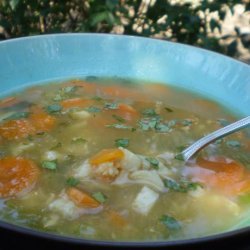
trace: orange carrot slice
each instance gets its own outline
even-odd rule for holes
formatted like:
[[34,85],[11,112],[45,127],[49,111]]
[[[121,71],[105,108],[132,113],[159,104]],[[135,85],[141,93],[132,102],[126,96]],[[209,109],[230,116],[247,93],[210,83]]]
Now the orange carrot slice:
[[67,194],[69,197],[77,206],[85,208],[96,208],[100,206],[100,203],[96,200],[93,198],[88,194],[76,188],[72,187],[67,190]]
[[20,102],[19,101],[16,97],[7,97],[7,98],[0,100],[0,108],[5,108],[10,107]]
[[21,119],[19,120],[11,120],[7,121],[0,126],[0,136],[4,137],[3,138],[11,140],[11,139],[15,139],[24,138],[35,133],[35,129],[34,128],[27,119]]
[[34,113],[30,115],[29,120],[31,124],[35,129],[36,133],[41,132],[47,132],[54,128],[56,124],[56,118],[44,112],[39,112],[41,113]]
[[120,228],[127,226],[128,224],[127,220],[119,213],[111,209],[108,209],[107,212],[107,216],[109,220],[111,223],[112,224],[117,227]]
[[[201,158],[197,160],[197,163],[200,167],[214,171],[215,172],[209,173],[206,172],[198,174],[199,179],[204,182],[209,186],[220,190],[228,194],[235,194],[248,188],[244,179],[246,178],[246,173],[244,167],[238,163],[234,161],[227,162],[225,158],[218,159],[217,161],[210,161]],[[250,184],[249,187],[250,189]]]
[[92,104],[93,104],[93,100],[84,99],[78,98],[71,98],[73,99],[68,99],[64,100],[61,102],[61,106],[65,109],[74,108],[78,108],[76,107],[83,108],[89,106]]
[[41,109],[37,107],[31,109],[31,113],[32,112],[28,118],[16,120],[11,120],[7,121],[0,126],[0,134],[3,138],[11,140],[12,139],[17,139],[24,138],[30,135],[33,135],[40,132],[47,132],[54,128],[56,124],[56,118],[46,113]]
[[32,188],[37,181],[39,174],[39,169],[33,161],[24,158],[18,157],[12,157],[11,156],[0,159],[0,197],[3,198],[14,196],[21,192]]
[[95,155],[89,160],[92,165],[96,165],[107,162],[111,162],[115,161],[120,160],[124,157],[124,154],[122,150],[118,149],[104,149]]

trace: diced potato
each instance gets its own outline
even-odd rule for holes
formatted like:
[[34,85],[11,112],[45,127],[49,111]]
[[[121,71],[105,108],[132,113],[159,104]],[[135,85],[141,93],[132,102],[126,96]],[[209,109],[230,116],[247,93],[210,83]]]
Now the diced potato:
[[73,201],[69,200],[69,198],[68,197],[64,195],[64,196],[55,200],[49,204],[49,209],[60,214],[64,217],[72,220],[78,218],[79,216],[79,211],[75,205]]
[[139,170],[134,172],[129,175],[130,179],[134,180],[137,183],[141,183],[151,187],[157,190],[158,191],[163,191],[164,189],[164,184],[163,182],[155,170]]
[[69,113],[71,118],[79,120],[86,119],[90,117],[91,115],[90,113],[84,110],[79,110],[81,111],[72,111]]
[[155,204],[159,197],[159,194],[149,188],[145,186],[144,186],[138,194],[132,204],[132,209],[138,213],[142,214],[143,215],[147,215],[150,211],[154,204]]
[[87,160],[83,162],[79,167],[75,169],[74,173],[74,177],[78,178],[78,179],[82,180],[86,178],[90,177],[91,173],[91,168],[90,164],[88,160]]
[[53,150],[49,151],[48,151],[44,153],[44,155],[43,159],[45,160],[52,161],[58,159],[58,153],[55,151],[51,151]]
[[141,158],[135,154],[128,150],[124,148],[120,147],[119,149],[123,151],[124,155],[124,157],[121,161],[121,165],[123,169],[125,169],[130,172],[134,171],[139,169],[142,163]]

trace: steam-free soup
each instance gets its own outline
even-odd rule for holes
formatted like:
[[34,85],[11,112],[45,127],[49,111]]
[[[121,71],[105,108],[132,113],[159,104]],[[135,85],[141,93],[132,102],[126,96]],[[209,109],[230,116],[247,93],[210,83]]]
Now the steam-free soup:
[[15,95],[3,98],[0,102],[0,219],[8,222],[44,231],[88,239],[123,241],[156,241],[199,237],[229,230],[242,221],[249,208],[250,197],[249,136],[246,131],[239,132],[210,145],[191,161],[185,164],[179,154],[183,149],[199,138],[235,120],[235,116],[216,103],[199,96],[165,85],[113,79],[100,79],[92,78],[88,81],[77,80],[31,87]]

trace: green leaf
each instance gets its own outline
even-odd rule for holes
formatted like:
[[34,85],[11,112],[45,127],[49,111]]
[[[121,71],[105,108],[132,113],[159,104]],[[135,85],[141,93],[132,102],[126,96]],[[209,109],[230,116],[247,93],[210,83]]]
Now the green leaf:
[[117,120],[117,121],[123,123],[127,121],[123,118],[115,114],[113,114],[112,117]]
[[42,163],[42,167],[46,169],[53,170],[57,169],[57,161],[55,160],[51,161],[43,161]]
[[53,113],[51,114],[56,113],[57,113],[61,111],[62,110],[62,106],[58,104],[52,104],[54,105],[50,105],[46,107],[46,111],[49,113]]
[[97,107],[91,106],[87,108],[84,109],[87,111],[91,113],[96,113],[101,112],[101,109]]
[[239,141],[235,140],[230,140],[226,142],[226,145],[230,147],[236,148],[240,148],[241,147],[241,143]]
[[62,91],[65,93],[71,93],[76,91],[77,87],[78,86],[69,86],[62,88]]
[[146,109],[145,108],[142,112],[143,115],[146,116],[158,116],[158,115],[155,110],[156,109],[150,108]]
[[98,101],[102,101],[104,99],[98,96],[94,96],[93,98],[92,96],[92,99]]
[[55,146],[51,147],[50,150],[54,150],[62,147],[62,143],[60,142],[58,142]]
[[107,12],[105,11],[101,12],[100,12],[92,15],[90,21],[90,25],[92,26],[96,26],[97,24],[107,20],[108,16],[107,17]]
[[106,127],[110,128],[125,129],[132,129],[132,127],[127,125],[121,124],[109,124],[111,125],[106,125]]
[[179,154],[176,154],[174,158],[181,161],[184,161],[184,157],[182,153],[177,153]]
[[156,158],[150,157],[146,157],[148,158],[145,158],[150,164],[152,168],[157,169],[159,169],[159,162]]
[[92,196],[93,198],[101,203],[105,203],[107,199],[107,195],[106,197],[102,192],[96,192],[92,194]]
[[164,109],[168,112],[172,112],[174,111],[170,108],[166,107]]
[[15,113],[11,115],[4,119],[5,120],[15,120],[19,119],[26,118],[28,117],[30,113],[28,112],[18,112],[16,113]]
[[140,128],[144,131],[146,131],[150,130],[155,129],[156,126],[159,120],[159,118],[157,117],[153,117],[151,118],[144,118],[139,120],[138,124]]
[[104,108],[107,109],[112,109],[113,110],[118,109],[118,104],[116,103],[105,103]]
[[118,147],[122,147],[127,148],[129,144],[129,139],[125,138],[120,138],[122,139],[116,139],[115,141],[115,145]]
[[164,179],[163,182],[165,187],[166,187],[173,191],[185,193],[189,191],[193,191],[197,189],[198,187],[202,187],[202,185],[200,183],[196,182],[180,181],[179,183],[176,181],[172,179]]
[[157,123],[155,127],[155,129],[158,133],[159,132],[165,133],[170,131],[170,126],[169,128],[168,124],[161,123]]
[[79,180],[73,177],[69,177],[66,181],[66,183],[68,186],[72,186],[72,187],[76,186],[81,182]]
[[173,217],[168,215],[163,215],[160,219],[161,223],[167,227],[168,229],[173,230],[177,230],[181,229],[181,223]]

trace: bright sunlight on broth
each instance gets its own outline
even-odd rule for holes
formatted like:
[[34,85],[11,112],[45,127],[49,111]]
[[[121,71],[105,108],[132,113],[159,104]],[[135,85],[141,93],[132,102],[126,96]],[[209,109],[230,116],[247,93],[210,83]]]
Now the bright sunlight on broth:
[[115,79],[98,79],[93,77],[86,80],[73,80],[61,83],[30,87],[24,91],[0,100],[0,218],[5,221],[39,230],[89,239],[124,241],[158,241],[199,237],[229,230],[234,225],[240,222],[250,203],[249,139],[244,131],[240,132],[217,141],[209,146],[190,162],[185,164],[178,155],[183,149],[199,138],[237,119],[230,112],[216,103],[199,96],[165,85]]

